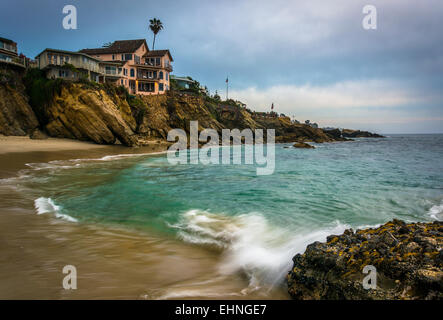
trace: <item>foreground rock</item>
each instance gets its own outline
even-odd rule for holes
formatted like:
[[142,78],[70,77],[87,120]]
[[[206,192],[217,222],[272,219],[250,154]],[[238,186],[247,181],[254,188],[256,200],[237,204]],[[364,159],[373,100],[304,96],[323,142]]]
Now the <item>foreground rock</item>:
[[[423,223],[413,223],[407,224],[398,220],[394,220],[375,229],[353,230],[349,229],[339,236],[329,236],[326,243],[316,242],[308,246],[304,254],[297,254],[293,259],[293,268],[287,275],[288,290],[293,299],[443,299],[443,222]],[[377,271],[377,289],[363,289],[363,280],[367,275],[362,272],[365,265],[373,265]]]

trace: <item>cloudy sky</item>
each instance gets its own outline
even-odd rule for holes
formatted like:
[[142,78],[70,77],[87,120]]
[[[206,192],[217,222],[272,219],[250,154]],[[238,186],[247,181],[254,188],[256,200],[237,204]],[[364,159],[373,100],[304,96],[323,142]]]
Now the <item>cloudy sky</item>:
[[[151,47],[152,35],[148,28],[148,19],[154,17],[160,18],[166,28],[157,36],[156,49],[170,48],[174,59],[174,74],[189,75],[224,96],[226,76],[230,81],[230,97],[246,102],[249,108],[267,112],[273,102],[277,111],[304,120],[316,121],[322,126],[334,126],[364,129],[384,133],[443,133],[443,0],[412,1],[408,0],[311,0],[307,1],[293,0],[237,0],[233,1],[217,0],[133,0],[129,2],[105,0],[2,0],[0,4],[0,36],[14,39],[24,54],[33,57],[46,47],[73,50],[89,47],[98,47],[107,42],[120,39],[146,38]],[[78,12],[78,30],[64,30],[62,26],[62,8],[69,4],[76,5]],[[369,3],[377,8],[377,30],[366,30],[362,27],[363,7]]]

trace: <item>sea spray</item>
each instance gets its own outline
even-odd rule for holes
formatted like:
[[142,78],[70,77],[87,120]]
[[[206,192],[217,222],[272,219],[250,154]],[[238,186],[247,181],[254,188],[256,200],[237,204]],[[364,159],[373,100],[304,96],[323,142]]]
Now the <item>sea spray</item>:
[[332,233],[341,233],[349,226],[336,221],[332,227],[321,230],[300,230],[296,234],[292,230],[270,224],[264,216],[258,213],[253,213],[234,216],[213,213],[201,210],[189,210],[183,214],[180,222],[170,226],[179,230],[177,234],[184,241],[196,244],[215,246],[223,250],[224,258],[219,269],[221,274],[232,274],[240,271],[245,273],[250,278],[250,287],[244,290],[258,290],[263,285],[274,285],[281,281],[284,275],[290,268],[292,255],[303,252],[307,245],[314,241],[323,241]]
[[37,198],[39,199],[35,199],[34,204],[35,209],[36,207],[37,214],[41,215],[39,214],[53,213],[56,218],[62,219],[71,222],[78,222],[78,220],[66,214],[60,213],[61,209],[61,207],[55,204],[55,203],[51,198],[41,197]]

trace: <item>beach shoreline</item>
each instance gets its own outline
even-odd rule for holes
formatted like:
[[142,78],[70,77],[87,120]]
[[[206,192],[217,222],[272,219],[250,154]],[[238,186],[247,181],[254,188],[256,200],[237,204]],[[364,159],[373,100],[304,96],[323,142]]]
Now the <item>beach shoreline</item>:
[[27,168],[27,163],[44,163],[56,160],[84,159],[89,158],[100,158],[106,156],[124,154],[146,154],[162,152],[166,151],[169,144],[162,141],[154,141],[146,146],[136,147],[128,147],[121,145],[105,145],[92,142],[61,138],[50,138],[39,140],[30,139],[29,136],[8,136],[0,135],[0,178],[6,178],[15,176],[19,170]]

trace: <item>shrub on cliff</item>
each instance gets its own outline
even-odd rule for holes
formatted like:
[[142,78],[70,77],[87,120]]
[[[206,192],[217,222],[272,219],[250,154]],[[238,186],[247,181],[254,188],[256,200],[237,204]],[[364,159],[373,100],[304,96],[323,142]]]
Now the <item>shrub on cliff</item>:
[[29,103],[36,115],[41,125],[45,125],[46,123],[45,109],[47,105],[51,103],[56,95],[60,95],[63,86],[70,87],[70,83],[62,79],[47,79],[44,72],[40,69],[32,68],[27,71],[23,81],[26,88],[26,92],[29,97]]

